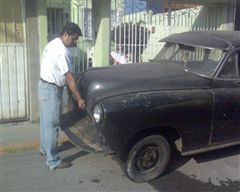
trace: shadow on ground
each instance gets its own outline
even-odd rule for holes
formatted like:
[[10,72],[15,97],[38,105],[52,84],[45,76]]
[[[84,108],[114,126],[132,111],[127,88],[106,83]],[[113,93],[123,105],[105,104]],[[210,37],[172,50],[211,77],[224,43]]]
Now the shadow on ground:
[[69,141],[67,141],[63,143],[58,147],[58,151],[61,152],[71,149],[75,147],[75,145],[74,145]]
[[79,152],[64,158],[63,161],[65,161],[71,163],[76,159],[86,155],[89,153],[85,151],[79,151]]
[[[240,182],[239,180],[233,181],[229,179],[223,180],[217,179],[219,183],[219,185],[215,185],[211,180],[211,178],[208,179],[208,182],[203,182],[194,177],[195,176],[191,177],[185,175],[178,171],[175,171],[170,174],[163,176],[160,178],[150,182],[148,183],[151,185],[158,191],[185,192],[195,191],[196,192],[225,192],[239,192],[240,190]],[[171,180],[171,184],[169,184],[170,182]]]
[[[76,153],[66,157],[61,160],[71,163],[76,159],[88,154],[90,152],[87,152],[83,150],[82,151],[79,147],[79,151]],[[63,152],[71,149],[77,147],[70,142],[68,141],[63,143],[59,146],[58,150],[59,152]]]
[[[158,191],[185,192],[191,191],[212,192],[240,192],[240,179],[234,181],[228,178],[224,180],[218,178],[214,179],[218,181],[218,185],[213,183],[210,177],[208,178],[208,182],[203,182],[199,180],[195,175],[188,176],[176,170],[182,166],[186,163],[192,158],[198,163],[201,163],[236,155],[240,153],[240,146],[236,146],[223,149],[191,156],[185,157],[182,156],[176,151],[173,152],[173,159],[170,163],[169,167],[163,175],[157,179],[156,179],[148,183],[151,185]],[[171,181],[171,185],[169,185],[169,181]]]

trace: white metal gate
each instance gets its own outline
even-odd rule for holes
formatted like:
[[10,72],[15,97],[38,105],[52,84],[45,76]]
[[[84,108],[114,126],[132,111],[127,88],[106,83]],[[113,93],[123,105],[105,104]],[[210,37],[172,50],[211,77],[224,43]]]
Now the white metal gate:
[[[144,8],[139,8],[139,2],[144,2],[139,0],[128,0],[129,3],[126,5],[126,1],[116,0],[112,0],[113,5],[112,26],[112,39],[113,43],[112,50],[113,64],[130,63],[134,63],[148,60],[153,58],[161,48],[161,44],[159,40],[173,33],[176,33],[193,30],[233,30],[233,25],[229,24],[234,22],[234,0],[224,1],[218,1],[221,3],[206,3],[206,1],[196,0],[192,4],[185,1],[165,1],[167,0],[151,1],[151,2],[155,3],[154,7],[147,6]],[[130,13],[126,14],[126,6],[130,6],[131,4],[134,13]]]
[[25,39],[24,18],[24,12],[23,8],[24,2],[23,0],[0,0],[0,122],[4,122],[14,120],[26,120],[28,117],[28,74],[27,70],[25,49],[26,49]]

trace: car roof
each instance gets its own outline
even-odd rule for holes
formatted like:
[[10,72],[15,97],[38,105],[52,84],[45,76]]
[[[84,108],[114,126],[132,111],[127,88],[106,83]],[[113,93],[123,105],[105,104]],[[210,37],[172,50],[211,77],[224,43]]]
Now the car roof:
[[228,50],[234,47],[239,47],[240,45],[240,31],[189,31],[191,32],[186,32],[175,34],[173,34],[161,40],[161,42],[168,42],[177,43],[195,46],[199,46],[209,48],[217,48],[221,49]]

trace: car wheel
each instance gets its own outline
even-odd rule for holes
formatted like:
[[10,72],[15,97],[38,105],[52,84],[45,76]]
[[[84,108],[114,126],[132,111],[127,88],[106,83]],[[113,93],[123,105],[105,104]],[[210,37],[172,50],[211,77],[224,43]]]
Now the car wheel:
[[136,143],[131,149],[129,153],[126,161],[124,165],[124,170],[127,176],[132,180],[136,182],[146,182],[156,178],[157,177],[164,171],[167,166],[169,162],[170,156],[170,146],[168,142],[163,136],[159,135],[152,135],[144,138]]

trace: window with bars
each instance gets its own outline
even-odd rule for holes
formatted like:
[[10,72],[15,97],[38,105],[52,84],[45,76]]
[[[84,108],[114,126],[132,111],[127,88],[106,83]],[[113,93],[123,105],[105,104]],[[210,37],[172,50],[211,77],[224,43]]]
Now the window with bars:
[[83,35],[85,38],[92,39],[92,28],[91,21],[92,23],[91,9],[89,8],[84,8],[83,10],[84,14],[83,21],[83,25],[82,29],[83,31]]
[[62,8],[54,8],[50,7],[52,8],[47,8],[47,15],[48,33],[48,41],[52,40],[53,39],[58,36],[66,22],[68,21],[69,14],[68,13],[64,13],[64,9]]

